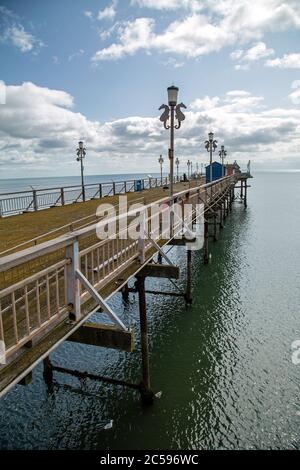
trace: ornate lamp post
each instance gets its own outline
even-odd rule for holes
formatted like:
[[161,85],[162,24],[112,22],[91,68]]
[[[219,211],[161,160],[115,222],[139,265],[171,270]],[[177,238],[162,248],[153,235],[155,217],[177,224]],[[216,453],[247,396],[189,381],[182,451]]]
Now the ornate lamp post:
[[214,134],[215,133],[211,132],[208,135],[209,139],[206,141],[205,142],[205,146],[206,150],[210,153],[210,182],[212,182],[212,153],[216,150],[217,146],[217,142],[218,141],[214,140]]
[[84,176],[83,171],[84,173],[83,159],[85,158],[86,152],[86,147],[85,149],[82,141],[79,141],[77,151],[76,150],[77,157],[76,161],[80,162],[81,166],[81,177],[82,195],[82,199],[84,203],[85,201],[85,191],[84,180]]
[[179,166],[180,160],[179,162],[178,156],[175,161],[175,162],[177,169],[177,183],[179,180]]
[[219,151],[219,155],[222,161],[222,177],[226,176],[225,175],[224,166],[224,160],[227,155],[227,151],[225,149],[223,144],[221,147],[221,150]]
[[[180,108],[187,108],[183,103],[177,104],[178,93],[179,89],[175,85],[167,88],[168,94],[168,105],[164,104],[160,106],[159,110],[164,109],[164,111],[160,117],[160,119],[163,123],[166,130],[170,129],[170,145],[169,149],[170,171],[170,196],[173,197],[174,173],[174,133],[175,129],[179,129],[181,127],[181,123],[185,118],[185,117]],[[175,117],[177,120],[177,124],[175,124]]]
[[192,164],[193,163],[189,160],[187,161],[188,171],[188,179],[190,176],[190,168]]
[[162,167],[164,160],[162,156],[161,154],[158,160],[158,161],[160,165],[161,181],[161,187],[163,183],[163,181]]

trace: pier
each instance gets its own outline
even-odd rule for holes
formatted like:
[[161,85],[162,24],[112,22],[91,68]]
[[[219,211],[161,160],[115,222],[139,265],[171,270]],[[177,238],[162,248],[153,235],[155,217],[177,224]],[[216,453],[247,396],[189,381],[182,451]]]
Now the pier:
[[[78,211],[81,204],[72,204],[2,219],[7,231],[10,225],[19,224],[20,230],[17,238],[7,242],[0,258],[0,339],[2,358],[0,368],[0,397],[16,385],[29,383],[35,365],[43,361],[45,381],[50,388],[54,373],[64,373],[137,389],[145,403],[152,403],[154,396],[150,370],[147,324],[147,292],[159,295],[179,295],[187,305],[192,304],[192,258],[189,243],[194,241],[185,236],[186,228],[183,220],[174,219],[171,231],[160,231],[158,238],[152,231],[152,220],[151,205],[155,201],[162,213],[170,211],[174,203],[181,204],[183,211],[187,203],[193,207],[193,222],[197,225],[196,205],[203,204],[204,230],[204,243],[200,253],[206,265],[209,261],[209,241],[216,241],[234,202],[239,201],[247,207],[247,181],[251,174],[238,172],[207,184],[202,180],[174,184],[174,196],[166,196],[162,188],[147,189],[140,195],[145,208],[140,222],[148,236],[135,240],[123,238],[120,230],[116,238],[99,240],[95,231],[108,222],[95,219],[95,210],[101,198],[81,203],[83,211],[89,219],[80,221]],[[134,347],[134,331],[121,321],[117,312],[112,310],[108,303],[109,298],[118,293],[126,299],[132,291],[138,294],[141,342],[141,380],[138,384],[118,380],[113,377],[102,377],[64,367],[57,367],[51,361],[51,352],[64,341],[73,341],[100,347],[118,348],[130,353]],[[145,281],[149,276],[177,280],[180,274],[180,267],[173,265],[165,251],[175,245],[183,247],[187,253],[186,288],[184,292],[147,291]],[[32,238],[23,239],[27,226],[35,226],[35,221],[40,224],[41,216],[46,221],[47,233],[43,235],[40,227],[32,231]],[[132,209],[125,214],[118,214],[109,219],[120,227],[123,219],[133,220],[136,214]],[[100,310],[108,320],[100,324],[92,321],[92,315]],[[56,232],[59,220],[65,220],[66,224]],[[139,197],[136,193],[132,193],[129,200],[133,202]],[[128,288],[128,281],[135,278],[134,287]],[[76,226],[73,219],[76,213],[79,222]]]

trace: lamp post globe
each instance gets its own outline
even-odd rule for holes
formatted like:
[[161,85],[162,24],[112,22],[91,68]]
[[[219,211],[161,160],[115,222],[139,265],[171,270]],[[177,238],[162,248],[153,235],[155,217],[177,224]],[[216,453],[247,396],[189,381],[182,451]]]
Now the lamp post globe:
[[162,167],[164,160],[162,156],[161,154],[158,160],[158,161],[160,165],[161,181],[161,187],[163,183],[163,181]]
[[[214,140],[214,134],[211,130],[208,134],[208,139],[205,143],[205,147],[208,152],[209,152],[210,156],[210,182],[212,182],[212,155],[215,151],[217,147],[217,140]],[[212,192],[212,187],[211,190]]]
[[84,176],[84,172],[83,159],[85,158],[86,152],[83,141],[80,140],[78,143],[78,147],[76,153],[77,157],[76,159],[79,163],[80,161],[81,171],[81,177],[82,195],[82,201],[85,202],[85,193]]
[[169,158],[170,166],[170,196],[173,197],[174,177],[174,135],[175,131],[181,127],[181,123],[185,118],[184,114],[182,113],[181,108],[186,108],[186,106],[182,103],[177,104],[179,88],[173,85],[167,88],[168,101],[168,105],[164,104],[160,106],[159,110],[163,109],[164,110],[159,119],[163,122],[165,130],[170,130],[170,142],[168,154]]
[[177,156],[175,163],[177,168],[177,183],[179,180],[179,166],[180,162]]

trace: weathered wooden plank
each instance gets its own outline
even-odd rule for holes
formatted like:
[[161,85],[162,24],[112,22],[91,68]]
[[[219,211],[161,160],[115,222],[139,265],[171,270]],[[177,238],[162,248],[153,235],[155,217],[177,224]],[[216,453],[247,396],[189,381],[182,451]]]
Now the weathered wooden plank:
[[112,325],[99,324],[91,322],[87,322],[78,329],[73,335],[68,338],[68,341],[97,346],[117,349],[129,352],[132,352],[134,348],[134,335],[133,330],[123,331]]
[[168,242],[168,245],[177,246],[184,246],[188,243],[192,243],[196,241],[196,238],[189,240],[185,238],[181,238],[179,239],[174,238]]
[[173,265],[165,265],[159,264],[149,263],[141,269],[138,275],[142,277],[150,277],[167,278],[178,279],[179,277],[180,272],[178,267]]

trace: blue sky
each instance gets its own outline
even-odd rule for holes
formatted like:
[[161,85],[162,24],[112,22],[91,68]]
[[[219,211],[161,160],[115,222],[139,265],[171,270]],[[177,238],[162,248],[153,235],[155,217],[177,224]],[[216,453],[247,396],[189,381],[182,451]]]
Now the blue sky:
[[0,1],[0,74],[2,98],[5,90],[5,98],[0,105],[0,169],[2,177],[62,175],[73,175],[78,173],[74,155],[78,139],[84,139],[88,150],[85,167],[88,174],[156,171],[159,154],[167,155],[168,136],[158,119],[158,108],[166,99],[166,87],[175,83],[180,89],[180,98],[187,106],[186,120],[176,135],[177,154],[182,162],[182,171],[188,158],[204,163],[207,159],[203,144],[209,129],[214,130],[220,145],[224,143],[231,158],[246,163],[250,157],[256,168],[299,168],[300,116],[299,106],[300,100],[300,2],[296,0],[110,0],[53,0],[49,2],[37,0]]

